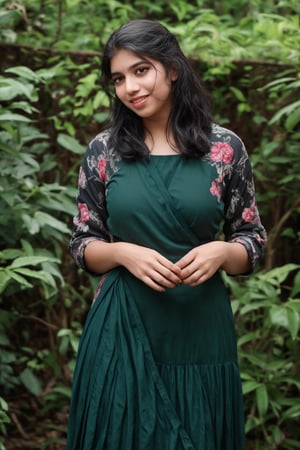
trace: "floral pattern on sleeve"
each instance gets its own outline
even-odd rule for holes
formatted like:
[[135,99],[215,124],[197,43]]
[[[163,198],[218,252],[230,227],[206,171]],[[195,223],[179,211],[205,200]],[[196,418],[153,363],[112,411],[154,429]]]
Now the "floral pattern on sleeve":
[[118,158],[109,145],[109,129],[97,136],[89,145],[80,168],[78,182],[77,205],[77,213],[74,219],[74,231],[70,243],[70,251],[77,265],[86,270],[84,259],[84,250],[89,243],[94,240],[102,240],[108,242],[112,240],[106,224],[107,219],[106,200],[105,194],[106,186],[112,175],[118,168]]
[[207,158],[209,159],[211,164],[216,168],[217,176],[212,182],[210,188],[211,195],[215,196],[219,202],[223,199],[224,205],[224,224],[223,229],[226,240],[230,242],[238,242],[245,246],[248,253],[251,264],[252,270],[263,257],[267,240],[265,230],[261,223],[257,207],[255,196],[255,190],[251,165],[244,144],[236,134],[222,127],[214,125],[211,142],[212,144],[211,151]]

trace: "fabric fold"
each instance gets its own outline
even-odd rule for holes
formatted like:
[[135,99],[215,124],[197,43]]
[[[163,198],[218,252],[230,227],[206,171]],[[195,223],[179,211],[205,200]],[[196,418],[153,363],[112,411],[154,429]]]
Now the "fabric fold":
[[[181,236],[184,234],[188,242],[193,246],[199,245],[201,242],[198,234],[194,232],[190,225],[187,222],[184,216],[181,212],[180,209],[176,208],[176,204],[174,199],[170,194],[164,180],[161,176],[158,168],[155,163],[156,158],[152,158],[151,163],[145,162],[140,166],[140,170],[143,177],[146,181],[144,182],[152,183],[152,191],[157,193],[157,195],[161,197],[163,201],[164,214],[168,214],[168,219],[173,225],[173,227],[178,228]],[[149,175],[148,177],[144,175]]]
[[[240,403],[239,376],[237,367],[232,363],[221,365],[188,364],[184,365],[157,364],[154,360],[149,342],[135,304],[129,296],[123,269],[116,269],[109,274],[88,316],[80,346],[73,387],[74,396],[72,401],[69,427],[72,431],[69,435],[67,450],[102,450],[106,449],[127,450],[141,449],[146,450],[193,450],[201,448],[206,450],[241,449],[233,443],[236,437],[229,433],[234,413],[230,414],[225,395],[236,397],[237,401],[233,412]],[[187,391],[182,391],[182,386],[186,386]],[[238,428],[242,431],[242,423]],[[117,434],[113,430],[121,430]],[[214,410],[219,413],[214,416]],[[217,408],[214,402],[218,402]]]

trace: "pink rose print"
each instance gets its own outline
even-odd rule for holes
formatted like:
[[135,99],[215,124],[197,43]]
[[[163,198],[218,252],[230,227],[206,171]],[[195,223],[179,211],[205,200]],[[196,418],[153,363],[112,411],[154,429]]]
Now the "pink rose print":
[[234,151],[232,147],[228,144],[220,142],[217,142],[212,146],[211,151],[211,160],[217,162],[221,162],[222,160],[225,164],[229,164],[232,160]]
[[248,223],[252,223],[256,221],[256,210],[255,206],[252,205],[250,208],[246,208],[243,210],[242,217],[244,221]]
[[214,180],[216,181],[212,181],[210,189],[210,192],[212,195],[217,197],[218,202],[220,202],[221,196],[221,191],[220,186],[217,181],[219,180]]
[[103,159],[100,159],[98,163],[98,169],[100,177],[100,179],[104,182],[106,178],[106,165],[107,161]]
[[80,214],[80,221],[83,222],[87,222],[89,219],[89,211],[87,205],[84,203],[80,203],[79,202],[78,207]]

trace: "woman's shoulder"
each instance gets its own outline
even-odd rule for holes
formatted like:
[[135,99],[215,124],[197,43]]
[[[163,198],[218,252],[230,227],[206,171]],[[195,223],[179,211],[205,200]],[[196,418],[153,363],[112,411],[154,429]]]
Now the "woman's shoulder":
[[101,176],[102,180],[108,182],[113,174],[118,170],[119,166],[120,159],[120,155],[116,152],[110,143],[110,129],[107,129],[97,134],[89,143],[84,159],[87,163],[90,169],[99,171]]
[[213,124],[211,133],[210,137],[211,147],[210,157],[214,158],[216,155],[216,153],[228,154],[232,154],[232,162],[241,158],[247,158],[247,152],[243,140],[233,131],[218,124]]
[[93,154],[102,156],[104,157],[114,153],[113,148],[109,145],[110,137],[110,129],[107,129],[99,133],[89,142],[88,147],[88,151]]
[[233,131],[227,128],[216,123],[215,122],[212,126],[211,136],[210,138],[212,143],[219,142],[230,143],[243,145],[242,139]]

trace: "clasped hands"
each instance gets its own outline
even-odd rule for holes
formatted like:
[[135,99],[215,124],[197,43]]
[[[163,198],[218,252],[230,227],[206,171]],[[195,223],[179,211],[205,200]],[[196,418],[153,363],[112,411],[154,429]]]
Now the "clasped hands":
[[179,285],[183,285],[196,286],[203,283],[213,276],[216,271],[221,267],[224,261],[224,242],[220,241],[214,241],[194,248],[175,263],[172,262],[153,249],[133,245],[127,253],[126,261],[124,265],[129,271],[147,285],[155,290],[162,292],[169,288],[173,288]]

